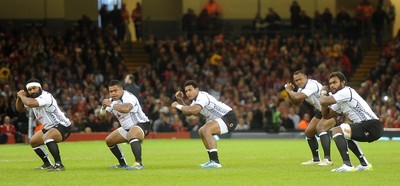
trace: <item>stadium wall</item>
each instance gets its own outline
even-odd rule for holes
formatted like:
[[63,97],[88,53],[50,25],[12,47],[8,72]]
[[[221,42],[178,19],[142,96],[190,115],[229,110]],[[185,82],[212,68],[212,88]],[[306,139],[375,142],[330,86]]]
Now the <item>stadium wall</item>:
[[[226,139],[304,139],[305,137],[304,132],[283,132],[277,133],[255,132],[250,132],[246,131],[244,132],[233,132],[228,134],[220,135],[219,138]],[[199,138],[198,133],[196,132],[177,132],[159,133],[155,133],[151,132],[145,139],[195,139]],[[94,133],[72,133],[66,141],[68,142],[85,141],[101,141],[105,139],[109,132],[98,132]],[[396,128],[385,128],[381,140],[400,140],[400,129]],[[15,138],[13,134],[7,134],[7,144],[16,144]],[[29,143],[28,137],[27,135],[23,135],[25,145]]]

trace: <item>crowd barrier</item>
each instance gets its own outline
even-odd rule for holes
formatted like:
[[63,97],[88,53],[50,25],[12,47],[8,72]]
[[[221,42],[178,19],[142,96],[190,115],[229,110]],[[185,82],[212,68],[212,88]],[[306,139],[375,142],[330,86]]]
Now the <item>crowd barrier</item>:
[[[243,139],[294,139],[305,138],[304,132],[283,132],[277,133],[255,132],[235,132],[227,134],[221,135],[220,138]],[[175,132],[159,133],[155,133],[151,132],[145,139],[182,139],[199,138],[198,133],[196,132]],[[110,132],[96,132],[94,133],[72,133],[66,141],[68,142],[85,141],[89,141],[104,140],[109,133]],[[385,128],[381,140],[400,140],[400,128]],[[7,144],[16,144],[15,138],[13,134],[7,134]],[[28,136],[23,134],[24,143],[27,144],[29,143]]]
[[[98,132],[94,133],[73,133],[68,137],[66,141],[68,142],[77,141],[85,141],[100,140],[104,140],[108,134],[111,134],[108,132]],[[191,136],[190,132],[176,132],[158,133],[154,133],[152,132],[145,138],[150,139],[189,139]]]

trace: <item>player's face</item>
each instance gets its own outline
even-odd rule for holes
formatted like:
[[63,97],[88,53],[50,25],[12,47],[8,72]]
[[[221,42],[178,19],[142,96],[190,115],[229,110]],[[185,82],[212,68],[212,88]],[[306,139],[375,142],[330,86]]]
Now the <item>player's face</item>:
[[195,88],[191,85],[187,86],[185,88],[185,94],[189,100],[193,100],[197,97],[199,90],[198,88]]
[[339,78],[335,76],[336,77],[333,77],[329,79],[329,83],[330,91],[334,94],[338,91],[342,89],[344,86],[344,82],[341,82]]
[[307,82],[307,78],[304,74],[298,73],[300,74],[297,74],[293,76],[293,80],[296,86],[300,88],[304,88]]
[[115,85],[114,86],[110,86],[109,89],[109,93],[112,99],[115,100],[119,100],[122,96],[123,95],[123,91],[122,87]]
[[28,93],[28,96],[32,98],[36,98],[41,95],[41,88],[36,86],[32,86],[27,89]]

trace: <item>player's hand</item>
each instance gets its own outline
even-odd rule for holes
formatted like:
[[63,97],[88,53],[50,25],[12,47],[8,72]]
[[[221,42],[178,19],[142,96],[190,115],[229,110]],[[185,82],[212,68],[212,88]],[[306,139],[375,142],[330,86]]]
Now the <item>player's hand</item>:
[[178,99],[182,99],[183,97],[183,92],[182,91],[178,91],[175,93],[175,97]]
[[112,101],[108,99],[104,99],[102,102],[102,106],[105,107],[106,107],[110,106],[112,102],[110,102]]
[[329,87],[325,85],[323,87],[322,85],[321,91],[325,91],[329,92]]
[[175,101],[171,104],[171,107],[176,108],[176,105],[180,104],[179,103]]
[[286,91],[293,91],[294,87],[295,86],[291,83],[286,83],[285,86],[284,85]]
[[27,94],[25,90],[21,90],[17,92],[17,97],[26,96]]

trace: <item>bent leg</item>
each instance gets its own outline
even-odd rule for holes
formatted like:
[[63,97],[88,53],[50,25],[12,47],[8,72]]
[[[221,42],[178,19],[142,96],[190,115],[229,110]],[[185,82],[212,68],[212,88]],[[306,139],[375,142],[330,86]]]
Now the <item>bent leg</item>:
[[199,135],[202,140],[205,147],[208,153],[210,160],[214,161],[218,163],[219,163],[219,160],[217,150],[217,146],[215,138],[212,136],[215,134],[220,134],[221,132],[221,130],[219,124],[216,120],[212,120],[201,127],[198,132],[199,132]]
[[316,128],[317,130],[318,136],[319,134],[321,144],[324,151],[324,159],[331,161],[330,153],[330,149],[331,143],[330,137],[327,131],[328,131],[336,124],[336,120],[333,118],[327,120],[325,119],[321,119],[318,123]]
[[[349,165],[347,166],[352,166],[349,155],[348,150],[348,145],[347,140],[346,140],[341,127],[340,126],[338,127],[334,127],[332,131],[333,135],[333,139],[342,158],[344,164]],[[341,124],[344,125],[349,125],[347,124]],[[350,128],[349,126],[348,128]]]
[[142,162],[142,153],[141,142],[144,138],[144,133],[142,129],[138,126],[133,126],[129,131],[127,135],[127,138],[131,147],[131,149],[135,157],[135,162],[139,164],[139,165],[143,165]]
[[57,144],[58,142],[62,142],[62,136],[60,132],[55,128],[51,128],[45,133],[43,138],[44,140],[44,142],[52,155],[55,161],[55,164],[59,164],[62,165],[59,149]]
[[123,153],[122,150],[118,144],[124,142],[126,142],[126,139],[119,133],[118,129],[112,132],[106,137],[105,141],[110,150],[117,159],[120,165],[123,166],[127,166],[126,161]]
[[320,119],[313,117],[306,129],[305,132],[305,136],[306,134],[308,144],[312,153],[313,161],[315,162],[319,162],[320,160],[318,150],[318,142],[315,136],[316,134],[316,127]]
[[42,131],[39,131],[33,135],[30,140],[30,143],[32,148],[36,154],[40,157],[43,162],[43,165],[36,169],[40,169],[51,166],[52,164],[49,157],[45,147],[44,145],[43,136],[44,135]]

